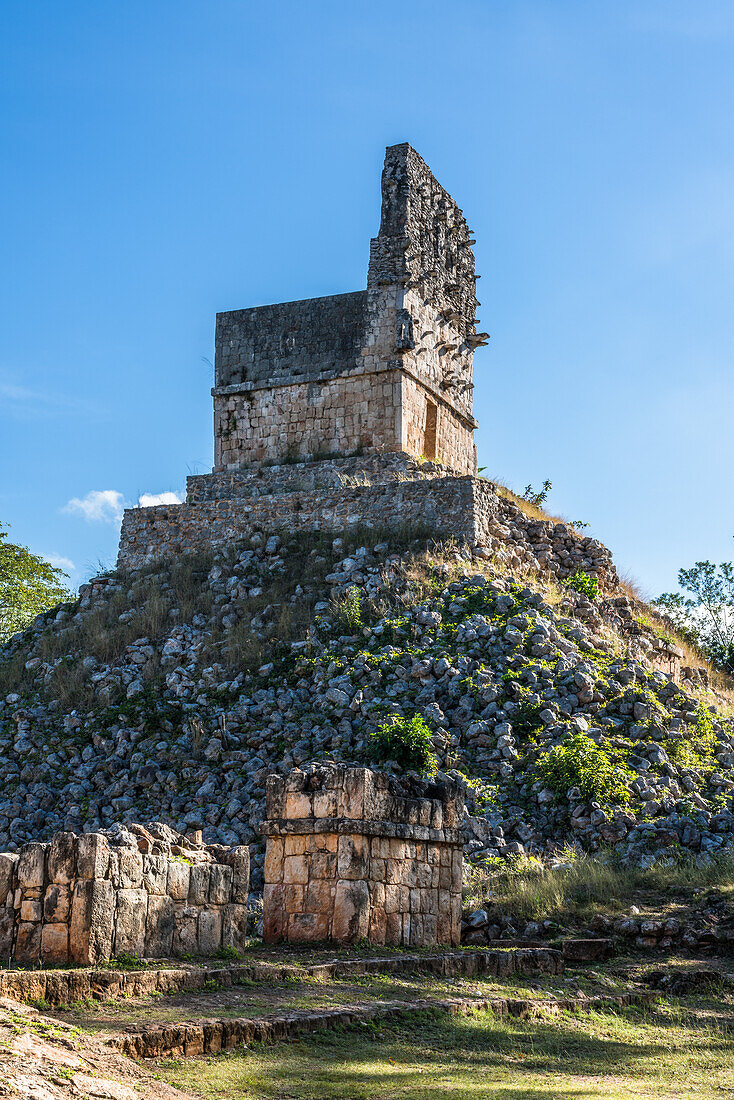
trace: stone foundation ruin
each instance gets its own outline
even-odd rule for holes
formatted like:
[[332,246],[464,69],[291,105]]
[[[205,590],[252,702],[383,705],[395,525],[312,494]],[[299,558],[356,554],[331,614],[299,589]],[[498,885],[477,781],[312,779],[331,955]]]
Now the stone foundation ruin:
[[406,793],[385,775],[363,767],[315,766],[308,770],[294,770],[288,777],[270,776],[267,785],[267,821],[262,825],[266,838],[263,935],[266,942],[315,942],[329,940],[347,944],[365,940],[378,945],[413,946],[460,943],[463,793],[455,786],[427,785],[421,795]]
[[132,825],[118,828],[116,835],[57,833],[49,843],[24,844],[17,853],[0,853],[0,958],[26,965],[37,963],[93,965],[125,952],[148,958],[213,954],[224,946],[242,947],[246,937],[249,882],[249,848],[194,845],[162,824],[148,826]]

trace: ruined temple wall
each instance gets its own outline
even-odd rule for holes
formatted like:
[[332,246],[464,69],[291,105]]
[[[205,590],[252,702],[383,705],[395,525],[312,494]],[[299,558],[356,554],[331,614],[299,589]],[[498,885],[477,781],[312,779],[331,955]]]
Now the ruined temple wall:
[[219,388],[244,383],[254,386],[268,386],[308,379],[326,374],[334,375],[352,369],[359,358],[364,339],[366,291],[349,293],[223,312],[217,315],[215,338],[215,386]]
[[105,836],[96,832],[78,836],[69,832],[56,834],[49,843],[28,843],[16,853],[0,853],[0,959],[12,958],[23,964],[94,964],[124,952],[145,957],[157,957],[212,954],[224,946],[240,947],[245,943],[249,884],[249,848],[218,849],[219,863],[203,848],[182,856],[145,834],[130,843],[112,847]]
[[433,463],[419,462],[406,452],[353,455],[332,458],[270,465],[257,464],[250,467],[235,467],[206,474],[191,475],[187,477],[187,504],[195,504],[209,501],[254,498],[296,492],[339,489],[355,485],[375,485],[399,481],[436,479],[451,474],[449,468]]
[[475,474],[477,467],[476,450],[473,439],[473,432],[440,395],[425,386],[415,377],[404,374],[402,388],[402,448],[409,453],[437,462],[461,474]]
[[407,523],[422,527],[429,526],[439,538],[452,536],[470,543],[474,541],[474,479],[467,477],[443,477],[422,481],[397,481],[392,483],[327,490],[295,492],[257,498],[218,500],[199,503],[127,509],[123,516],[118,567],[133,568],[161,558],[192,550],[235,543],[258,529],[294,531],[311,530],[336,531],[362,524],[380,529],[400,526]]
[[361,767],[325,766],[306,772],[295,770],[288,777],[270,776],[267,783],[266,846],[263,927],[265,942],[315,942],[327,940],[350,944],[365,939],[372,943],[416,946],[460,942],[461,889],[463,840],[460,830],[464,798],[456,788],[442,790],[443,797],[406,797],[394,792],[386,775]]
[[[477,545],[534,570],[546,571],[562,580],[580,569],[596,577],[605,589],[616,588],[618,580],[611,553],[601,542],[589,537],[579,537],[567,524],[529,518],[516,504],[500,495],[490,481],[472,476],[429,476],[413,480],[382,480],[390,473],[400,475],[401,456],[394,456],[375,484],[291,491],[287,480],[278,487],[276,473],[272,494],[202,500],[198,503],[127,509],[124,514],[118,562],[120,568],[134,568],[167,556],[239,542],[257,530],[278,531],[340,531],[360,524],[384,531],[407,524],[430,529],[437,539],[452,537],[473,546]],[[311,480],[320,476],[311,466],[306,474]],[[330,463],[325,477],[335,476]]]
[[234,467],[254,462],[301,458],[328,453],[346,453],[359,449],[378,452],[400,450],[401,381],[396,371],[381,369],[363,361],[358,371],[334,377],[256,389],[230,388],[226,391],[215,391],[215,467]]

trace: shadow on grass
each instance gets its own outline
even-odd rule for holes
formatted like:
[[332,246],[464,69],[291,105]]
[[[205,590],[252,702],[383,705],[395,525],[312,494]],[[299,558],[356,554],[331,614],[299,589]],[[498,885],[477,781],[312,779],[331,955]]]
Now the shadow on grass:
[[[211,1059],[209,1065],[184,1061],[168,1071],[162,1062],[163,1074],[170,1082],[204,1096],[312,1100],[371,1100],[378,1097],[387,1100],[457,1100],[464,1097],[489,1100],[527,1100],[656,1095],[669,1084],[677,1095],[685,1095],[695,1079],[700,1086],[718,1075],[729,1081],[734,1074],[734,1048],[729,1030],[720,1027],[703,1035],[688,1028],[697,1021],[672,1018],[663,1008],[654,1011],[628,1010],[531,1021],[510,1020],[483,1013],[461,1018],[430,1012],[406,1022],[362,1025],[316,1034],[287,1045],[261,1046]],[[649,1081],[652,1092],[643,1091]]]

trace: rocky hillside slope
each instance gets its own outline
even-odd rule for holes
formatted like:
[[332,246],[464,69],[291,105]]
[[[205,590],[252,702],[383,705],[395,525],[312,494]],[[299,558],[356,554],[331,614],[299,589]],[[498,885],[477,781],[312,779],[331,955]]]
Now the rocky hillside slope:
[[469,785],[468,856],[477,858],[578,843],[589,849],[613,843],[638,861],[676,846],[708,854],[733,842],[734,734],[726,697],[688,678],[679,687],[650,663],[662,628],[635,599],[622,593],[586,595],[522,567],[514,553],[431,545],[419,531],[386,541],[358,530],[349,540],[314,535],[282,540],[277,534],[257,533],[243,545],[175,561],[167,569],[107,574],[82,587],[80,600],[48,614],[0,651],[0,848],[8,850],[61,829],[92,830],[120,821],[161,820],[183,833],[202,826],[206,840],[253,845],[253,886],[258,887],[263,854],[257,828],[263,817],[265,777],[312,759],[365,760],[370,752],[370,735],[390,714],[421,715],[430,730],[440,769]]

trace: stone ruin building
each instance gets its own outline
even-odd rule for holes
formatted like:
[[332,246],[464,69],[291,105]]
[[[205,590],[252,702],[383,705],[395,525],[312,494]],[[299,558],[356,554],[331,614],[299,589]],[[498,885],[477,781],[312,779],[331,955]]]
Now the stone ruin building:
[[424,784],[422,789],[407,791],[394,779],[365,767],[337,765],[313,765],[285,776],[271,775],[267,783],[267,819],[261,828],[266,837],[263,934],[266,942],[368,942],[379,945],[416,946],[460,943],[464,793],[455,785]]
[[293,529],[437,518],[442,529],[467,537],[474,537],[477,464],[472,407],[474,350],[487,339],[476,327],[476,277],[471,235],[461,210],[409,144],[388,147],[382,177],[382,207],[379,233],[371,242],[366,290],[288,303],[235,310],[219,314],[216,321],[214,408],[215,464],[212,474],[189,477],[186,504],[127,510],[123,524],[119,565],[132,565],[199,544],[225,542],[263,523]]
[[477,330],[473,240],[461,210],[408,143],[387,148],[382,178],[382,207],[379,233],[371,243],[366,291],[232,311],[217,315],[214,402],[215,464],[212,473],[188,477],[186,503],[129,509],[124,513],[118,565],[133,568],[183,552],[240,542],[259,530],[294,532],[313,530],[338,531],[357,525],[385,529],[410,524],[429,530],[438,538],[453,537],[486,553],[510,551],[511,560],[564,577],[580,569],[596,575],[603,586],[614,588],[618,578],[608,549],[592,538],[581,538],[565,524],[530,518],[477,473],[473,411],[473,354],[488,337]]

